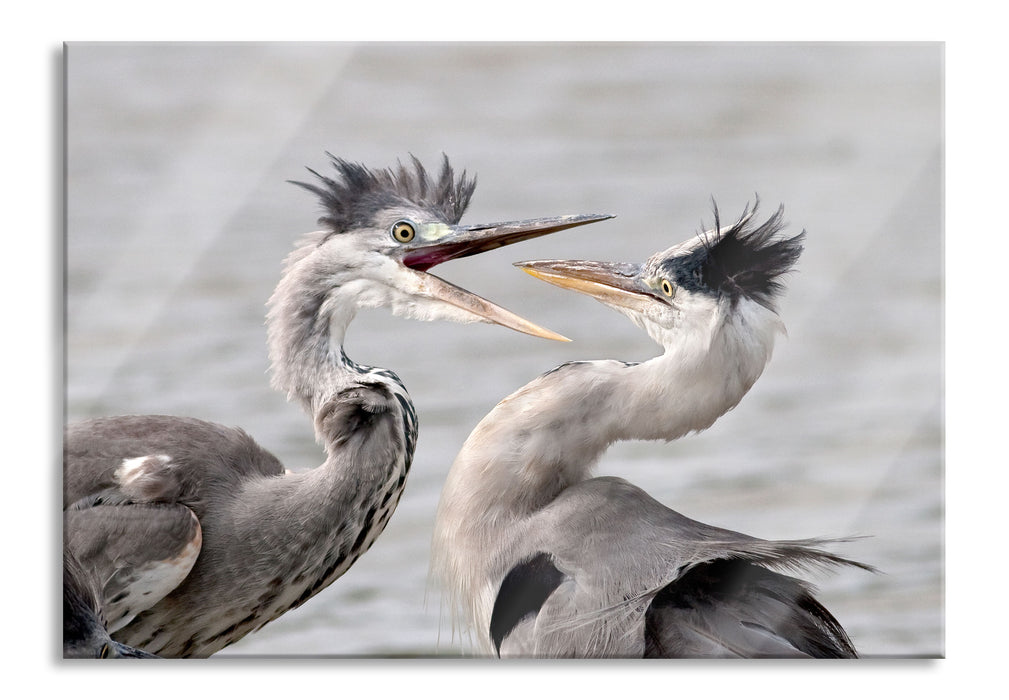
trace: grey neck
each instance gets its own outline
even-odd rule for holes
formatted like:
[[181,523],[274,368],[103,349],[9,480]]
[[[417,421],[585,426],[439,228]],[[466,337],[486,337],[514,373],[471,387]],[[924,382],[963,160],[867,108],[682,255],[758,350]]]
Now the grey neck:
[[[347,356],[342,346],[346,330],[356,313],[354,299],[340,284],[333,272],[333,263],[311,241],[291,253],[286,262],[284,274],[268,304],[267,325],[273,387],[287,394],[289,399],[296,399],[315,421],[316,438],[331,452],[331,448],[344,434],[341,425],[326,426],[319,414],[333,398],[354,387],[369,384],[383,384],[397,397],[405,412],[413,415],[413,406],[406,388],[394,371],[357,364]],[[416,432],[415,419],[411,418],[413,424],[407,435],[411,456]]]
[[[481,497],[487,500],[472,507],[488,513],[487,520],[523,518],[545,506],[566,488],[589,477],[600,457],[612,443],[624,440],[671,440],[704,429],[737,404],[760,372],[725,373],[725,368],[705,357],[699,362],[690,362],[677,352],[667,352],[644,363],[630,363],[611,360],[569,363],[541,376],[499,404],[473,431],[453,465],[445,489],[450,501],[455,491],[472,504]],[[483,520],[475,511],[469,514]]]

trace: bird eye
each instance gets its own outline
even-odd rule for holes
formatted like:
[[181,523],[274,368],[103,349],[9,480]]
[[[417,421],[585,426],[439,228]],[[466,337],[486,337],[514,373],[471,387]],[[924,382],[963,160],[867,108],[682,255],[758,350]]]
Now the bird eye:
[[104,643],[101,648],[99,652],[98,658],[102,659],[107,658],[110,654],[110,647],[108,643]]
[[667,279],[661,279],[660,286],[662,293],[669,297],[672,297],[674,290],[672,285]]
[[411,222],[403,220],[394,224],[391,230],[392,235],[397,242],[406,243],[412,241],[415,236],[415,227]]

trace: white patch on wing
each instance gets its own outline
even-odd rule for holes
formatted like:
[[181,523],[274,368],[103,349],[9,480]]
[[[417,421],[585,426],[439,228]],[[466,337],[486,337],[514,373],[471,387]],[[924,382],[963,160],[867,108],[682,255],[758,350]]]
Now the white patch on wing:
[[169,455],[161,454],[124,459],[114,474],[114,478],[120,485],[123,491],[131,497],[141,501],[169,498],[178,486],[178,480],[172,470],[172,460]]
[[119,469],[116,470],[115,475],[116,480],[121,484],[125,485],[148,474],[152,471],[165,467],[171,460],[170,456],[161,454],[163,455],[149,455],[138,457],[124,459]]
[[117,600],[106,604],[106,616],[110,621],[108,629],[110,633],[118,630],[130,623],[139,613],[151,607],[171,592],[187,577],[198,557],[202,546],[202,532],[195,515],[191,513],[192,518],[197,524],[193,538],[173,557],[163,560],[151,561],[133,571],[132,579],[123,590],[123,595]]

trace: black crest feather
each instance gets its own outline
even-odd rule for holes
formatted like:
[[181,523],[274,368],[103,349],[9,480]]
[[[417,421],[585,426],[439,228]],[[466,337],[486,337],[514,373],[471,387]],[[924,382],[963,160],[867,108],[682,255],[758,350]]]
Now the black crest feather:
[[373,170],[359,163],[351,162],[327,153],[337,173],[337,178],[330,178],[308,168],[321,184],[290,181],[318,195],[325,212],[318,222],[337,234],[374,223],[372,219],[377,211],[399,205],[420,206],[445,223],[457,224],[468,206],[476,184],[476,178],[467,178],[465,170],[457,179],[447,157],[443,155],[441,170],[437,178],[431,177],[418,159],[411,155],[412,169],[399,162],[395,168]]
[[778,237],[783,228],[783,205],[763,223],[755,226],[750,223],[759,205],[759,198],[751,210],[748,205],[738,220],[722,234],[717,205],[712,201],[715,221],[713,234],[700,234],[702,245],[689,254],[670,262],[671,272],[679,285],[692,291],[727,295],[734,300],[745,297],[773,310],[775,300],[783,290],[782,277],[793,268],[803,250],[805,230],[792,237]]

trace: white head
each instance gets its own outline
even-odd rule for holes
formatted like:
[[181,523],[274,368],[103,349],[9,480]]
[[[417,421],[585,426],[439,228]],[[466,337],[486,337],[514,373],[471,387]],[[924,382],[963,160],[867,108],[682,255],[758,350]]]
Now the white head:
[[747,207],[736,223],[720,228],[716,207],[714,228],[654,255],[643,264],[578,261],[539,261],[516,263],[525,271],[552,284],[587,294],[628,316],[683,366],[708,365],[723,373],[727,365],[737,369],[745,391],[759,376],[770,357],[776,333],[785,329],[775,310],[775,301],[783,289],[781,277],[792,269],[802,251],[805,231],[789,238],[777,237],[782,228],[782,207],[760,226],[748,225],[756,209]]

